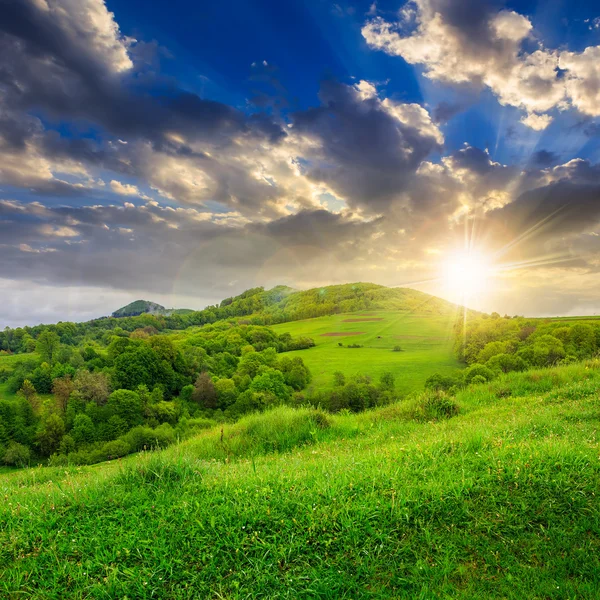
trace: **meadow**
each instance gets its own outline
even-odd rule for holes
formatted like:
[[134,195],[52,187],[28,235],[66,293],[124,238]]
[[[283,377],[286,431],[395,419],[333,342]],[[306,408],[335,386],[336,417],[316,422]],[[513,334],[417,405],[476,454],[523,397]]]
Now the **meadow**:
[[[287,353],[300,356],[311,371],[312,377],[311,389],[329,389],[333,387],[333,373],[338,371],[349,377],[358,374],[371,376],[376,381],[383,372],[393,372],[396,382],[396,390],[403,395],[422,390],[426,379],[434,373],[450,374],[461,366],[453,353],[453,329],[455,314],[443,315],[419,314],[414,312],[374,310],[332,315],[271,326],[279,335],[288,332],[293,336],[306,336],[312,338],[316,344],[314,348]],[[349,348],[348,345],[360,345],[360,348]],[[401,351],[393,351],[398,346]]]
[[145,453],[91,467],[36,468],[5,474],[0,479],[0,495],[6,500],[0,507],[0,593],[3,597],[76,598],[416,598],[591,599],[600,598],[600,465],[598,445],[600,362],[590,361],[581,364],[504,375],[488,384],[470,386],[452,398],[431,393],[362,414],[328,415],[317,410],[282,407],[213,429],[167,450]]

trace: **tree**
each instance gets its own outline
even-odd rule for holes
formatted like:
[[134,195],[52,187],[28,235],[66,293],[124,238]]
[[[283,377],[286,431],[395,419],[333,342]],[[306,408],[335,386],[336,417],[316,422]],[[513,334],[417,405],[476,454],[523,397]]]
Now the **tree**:
[[58,415],[54,413],[48,416],[41,424],[36,436],[40,450],[43,455],[48,456],[57,451],[61,441],[65,433],[65,425],[63,419]]
[[84,400],[88,401],[92,401],[101,406],[105,404],[110,394],[110,386],[108,376],[102,372],[96,372],[92,373],[84,369],[78,371],[74,380],[74,387]]
[[96,430],[92,420],[87,414],[78,414],[75,418],[73,428],[70,433],[72,437],[78,445],[90,443],[94,442],[96,438]]
[[334,386],[336,387],[340,387],[345,385],[346,381],[345,374],[339,371],[335,371],[333,374],[334,382]]
[[567,355],[566,354],[562,342],[553,336],[551,335],[543,335],[536,339],[533,345],[533,363],[538,366],[548,366],[556,363]]
[[193,401],[208,409],[216,409],[218,406],[218,395],[211,377],[207,372],[203,372],[198,377],[194,385],[194,391],[192,395]]
[[394,375],[390,372],[383,372],[380,377],[380,388],[385,391],[393,391],[395,386],[395,380]]
[[252,381],[249,388],[252,392],[259,393],[259,392],[272,394],[278,401],[283,402],[289,399],[291,392],[290,388],[286,385],[284,375],[280,371],[273,369],[269,369],[264,372],[256,376]]
[[36,395],[36,390],[34,386],[29,379],[25,379],[18,393],[20,395],[23,397],[31,404],[33,399]]
[[57,333],[46,328],[38,337],[36,347],[37,352],[39,353],[43,361],[52,364],[56,354],[60,347],[60,339]]
[[126,422],[129,428],[142,424],[144,419],[142,402],[139,394],[130,390],[120,389],[112,393],[108,399],[107,406],[111,413],[120,417]]
[[487,367],[483,365],[475,363],[465,370],[464,379],[466,384],[470,384],[476,376],[481,376],[486,382],[494,379],[495,375],[493,371]]
[[216,381],[215,385],[215,389],[217,393],[219,407],[224,409],[234,403],[237,398],[237,392],[235,383],[232,379],[224,378]]
[[60,410],[63,414],[66,412],[68,401],[71,394],[74,390],[74,384],[71,376],[69,375],[68,375],[54,379],[52,386],[52,390],[56,398],[57,404]]
[[30,460],[30,449],[25,445],[13,441],[9,445],[3,456],[3,461],[5,464],[19,467],[26,467]]
[[515,371],[521,371],[526,370],[527,366],[524,360],[520,356],[502,353],[494,356],[488,360],[486,364],[490,369],[500,371],[504,373]]
[[43,394],[49,394],[52,390],[52,378],[51,369],[49,363],[44,362],[31,373],[30,377],[31,381],[38,393]]

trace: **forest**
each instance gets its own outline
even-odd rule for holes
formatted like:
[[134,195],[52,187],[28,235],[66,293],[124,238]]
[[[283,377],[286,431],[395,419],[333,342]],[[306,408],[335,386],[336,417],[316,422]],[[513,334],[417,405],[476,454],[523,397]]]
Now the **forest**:
[[311,347],[313,340],[276,334],[267,327],[222,322],[203,328],[176,345],[168,335],[160,335],[150,326],[129,332],[117,328],[104,338],[105,344],[89,341],[79,346],[64,344],[54,328],[44,328],[30,347],[31,352],[21,356],[9,366],[0,367],[0,382],[8,393],[0,402],[0,449],[5,464],[24,465],[36,460],[49,459],[50,464],[87,464],[118,457],[146,448],[164,447],[218,421],[233,420],[246,413],[289,402],[310,381],[310,374],[300,357],[286,358],[285,351]]
[[466,368],[451,375],[434,374],[426,382],[427,388],[454,392],[466,385],[488,382],[502,374],[532,369],[570,364],[595,357],[600,351],[600,322],[592,318],[560,318],[548,319],[501,316],[497,313],[472,315],[467,319],[457,319],[455,326],[455,352],[460,361],[464,363]]

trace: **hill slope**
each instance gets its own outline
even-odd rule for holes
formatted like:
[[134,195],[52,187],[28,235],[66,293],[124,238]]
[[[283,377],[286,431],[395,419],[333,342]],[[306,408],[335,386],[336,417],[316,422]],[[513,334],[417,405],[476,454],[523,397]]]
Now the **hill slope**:
[[[358,415],[327,416],[317,411],[277,409],[207,433],[164,452],[134,457],[122,463],[75,469],[35,469],[0,477],[0,494],[8,500],[0,505],[0,589],[5,597],[130,597],[185,598],[196,597],[251,598],[503,598],[599,598],[600,586],[600,475],[597,392],[600,381],[600,363],[591,363],[505,376],[488,385],[472,386],[450,401],[436,395]],[[461,414],[447,420],[454,410],[457,403]]]
[[167,309],[162,305],[146,300],[137,300],[113,312],[111,316],[115,318],[132,317],[144,314],[158,315],[187,314],[195,311],[188,309]]
[[422,390],[426,379],[435,373],[448,374],[461,367],[453,352],[453,327],[455,319],[454,312],[444,316],[433,314],[421,314],[398,310],[393,311],[371,310],[367,312],[359,312],[328,316],[273,325],[273,329],[279,334],[288,333],[295,337],[307,336],[315,341],[316,347],[288,353],[289,356],[300,356],[311,372],[313,377],[309,391],[328,389],[334,385],[334,372],[340,372],[349,377],[359,374],[371,376],[375,382],[385,371],[394,374],[397,391],[402,395]]

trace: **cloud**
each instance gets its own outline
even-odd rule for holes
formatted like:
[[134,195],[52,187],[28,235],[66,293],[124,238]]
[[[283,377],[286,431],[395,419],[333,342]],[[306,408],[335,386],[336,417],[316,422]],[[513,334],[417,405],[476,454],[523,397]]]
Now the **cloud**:
[[[10,3],[0,24],[0,278],[22,299],[29,285],[35,299],[49,290],[86,290],[62,304],[65,310],[33,311],[30,319],[106,314],[133,297],[176,298],[163,304],[197,307],[250,286],[284,283],[300,287],[364,279],[388,284],[412,284],[436,276],[436,258],[464,244],[465,229],[493,251],[509,244],[513,260],[530,260],[541,255],[568,258],[560,267],[535,266],[536,278],[548,268],[548,278],[578,268],[578,272],[594,272],[600,266],[600,244],[597,242],[600,166],[582,159],[568,160],[543,149],[533,154],[527,164],[501,164],[485,149],[468,145],[447,151],[441,125],[475,97],[475,91],[490,88],[503,103],[521,108],[524,125],[541,131],[553,118],[560,127],[560,111],[570,106],[593,117],[597,87],[594,48],[580,52],[547,49],[535,37],[529,19],[501,6],[475,0],[423,0],[405,5],[397,24],[385,21],[374,12],[362,32],[370,45],[420,65],[431,80],[451,85],[460,90],[454,102],[440,103],[433,109],[387,96],[378,84],[361,79],[351,84],[330,79],[321,82],[317,105],[290,113],[272,64],[253,68],[254,78],[275,88],[276,96],[256,103],[246,112],[192,93],[161,73],[159,47],[123,36],[113,16],[101,0],[24,0]],[[95,288],[112,302],[109,311],[90,298]],[[69,313],[69,302],[82,302],[88,309]],[[46,292],[60,306],[60,292]],[[12,323],[17,315],[13,306],[7,314]],[[184,300],[202,298],[201,305]]]
[[319,95],[321,106],[293,114],[293,134],[307,140],[302,157],[302,171],[310,180],[324,184],[354,207],[377,211],[399,199],[408,186],[421,162],[431,153],[442,148],[443,136],[425,109],[416,104],[399,103],[388,98],[380,99],[374,86],[366,81],[352,86],[329,80],[322,83]]
[[495,94],[501,104],[517,107],[527,112],[520,122],[538,132],[544,129],[552,122],[551,110],[573,107],[585,114],[595,116],[600,115],[599,89],[600,71],[597,65],[600,57],[600,46],[587,48],[580,52],[547,49],[535,36],[530,18],[513,11],[501,8],[498,3],[478,0],[415,0],[406,4],[397,22],[389,22],[378,16],[369,19],[362,28],[363,37],[371,47],[402,58],[411,64],[423,66],[425,76],[433,80],[457,86],[466,84],[479,89],[488,88]]

